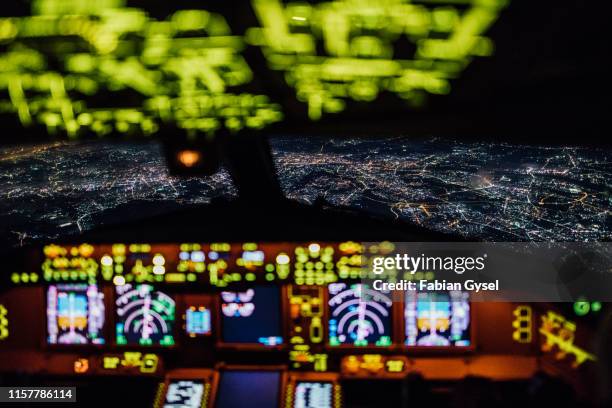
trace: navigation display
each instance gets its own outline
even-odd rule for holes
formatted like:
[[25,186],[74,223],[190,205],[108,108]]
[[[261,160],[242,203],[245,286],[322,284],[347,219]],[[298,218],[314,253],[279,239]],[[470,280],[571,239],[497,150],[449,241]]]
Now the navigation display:
[[344,345],[363,346],[389,346],[391,342],[392,320],[392,301],[387,292],[373,290],[367,285],[359,284],[333,283],[328,286],[329,298],[328,304],[329,316],[329,345],[334,346]]
[[117,287],[116,312],[116,342],[120,345],[152,345],[171,346],[175,344],[173,332],[175,317],[175,301],[169,296],[162,292],[156,290],[150,285],[144,284],[136,285],[126,284]]
[[280,290],[278,287],[257,286],[241,291],[221,291],[222,341],[228,343],[260,344],[266,346],[282,345],[282,341]]

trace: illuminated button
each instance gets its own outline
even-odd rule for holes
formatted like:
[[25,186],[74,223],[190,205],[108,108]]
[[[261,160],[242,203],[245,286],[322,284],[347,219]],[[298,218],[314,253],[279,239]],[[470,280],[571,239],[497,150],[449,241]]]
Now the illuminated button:
[[125,284],[126,283],[125,278],[125,277],[118,275],[113,278],[113,284],[117,286],[121,286]]
[[587,301],[578,301],[573,304],[575,314],[579,316],[583,316],[589,313],[590,309],[590,303]]
[[349,356],[345,359],[344,364],[344,366],[347,371],[351,373],[357,373],[359,369],[359,362],[356,356]]
[[101,264],[104,266],[111,266],[113,262],[112,257],[111,257],[108,255],[104,255],[101,259]]
[[308,248],[310,253],[318,253],[320,250],[321,249],[319,244],[315,243],[311,243]]
[[163,266],[165,263],[165,258],[160,254],[156,254],[153,258],[152,262],[153,262],[154,265]]
[[276,258],[276,260],[277,264],[284,265],[288,264],[290,261],[290,259],[288,255],[286,254],[279,254]]

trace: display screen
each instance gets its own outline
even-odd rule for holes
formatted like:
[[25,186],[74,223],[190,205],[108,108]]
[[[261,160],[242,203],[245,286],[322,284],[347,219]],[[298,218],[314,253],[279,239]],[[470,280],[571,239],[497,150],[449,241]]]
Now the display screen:
[[358,284],[349,285],[344,283],[333,283],[328,286],[329,299],[328,303],[329,319],[329,346],[349,345],[360,346],[391,346],[392,326],[392,302],[388,292],[372,290],[368,285]]
[[409,346],[423,346],[464,347],[471,345],[470,330],[470,312],[469,293],[457,291],[445,292],[433,292],[421,293],[407,290],[406,294],[404,315],[405,321],[405,333],[406,337],[405,344]]
[[98,289],[97,285],[81,284],[60,284],[49,286],[47,290],[47,344],[64,344],[68,345],[87,344],[104,344],[103,330],[105,318],[104,295]]
[[163,408],[200,408],[202,405],[202,401],[204,394],[204,382],[197,380],[174,380],[170,382],[167,391]]
[[295,387],[293,408],[331,408],[333,399],[333,384],[328,382],[297,382]]
[[200,335],[207,335],[211,333],[211,317],[210,310],[202,306],[198,307],[191,306],[187,309],[185,314],[186,324],[185,328],[188,335],[192,337]]
[[165,293],[155,290],[151,285],[143,284],[138,285],[124,284],[116,287],[117,295],[116,302],[116,342],[120,345],[155,345],[170,346],[175,344],[173,333],[173,329],[175,318],[175,301]]
[[224,371],[221,372],[215,407],[220,408],[266,407],[267,408],[279,407],[279,398],[281,378],[281,373],[276,371]]
[[227,291],[221,292],[222,340],[227,343],[256,343],[268,346],[282,344],[283,340],[282,336],[280,291],[278,287],[256,286],[239,292]]

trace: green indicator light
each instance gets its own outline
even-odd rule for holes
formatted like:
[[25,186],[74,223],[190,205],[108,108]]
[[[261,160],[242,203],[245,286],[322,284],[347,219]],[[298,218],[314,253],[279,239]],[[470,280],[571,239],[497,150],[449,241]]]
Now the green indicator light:
[[602,303],[600,302],[592,302],[591,305],[591,310],[594,312],[599,312],[602,308]]
[[590,310],[590,303],[586,301],[576,301],[573,306],[575,314],[578,316],[584,316],[588,314]]
[[[149,338],[140,338],[139,340],[139,344],[142,345],[151,345],[153,344],[151,339]],[[159,343],[164,344],[163,340]]]

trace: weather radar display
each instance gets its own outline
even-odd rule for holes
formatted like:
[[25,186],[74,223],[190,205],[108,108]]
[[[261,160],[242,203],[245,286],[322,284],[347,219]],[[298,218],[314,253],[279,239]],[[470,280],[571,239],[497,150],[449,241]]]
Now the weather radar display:
[[433,292],[421,293],[407,290],[404,313],[406,337],[405,344],[411,346],[465,347],[471,345],[470,334],[470,314],[469,293],[457,291],[443,292]]
[[388,292],[372,290],[368,285],[360,284],[354,284],[350,286],[344,283],[333,283],[328,286],[329,296],[329,345],[334,346],[346,345],[361,346],[391,346],[391,336],[392,318],[391,314],[392,302]]
[[48,335],[47,340],[49,344],[64,344],[68,345],[85,344],[104,344],[104,339],[102,335],[105,313],[103,293],[99,292],[96,285],[80,284],[59,284],[49,286],[47,290],[47,327]]
[[116,311],[116,342],[120,345],[153,345],[170,346],[174,345],[173,329],[175,318],[175,301],[169,296],[162,292],[155,290],[151,285],[143,284],[134,287],[130,284],[117,286]]

